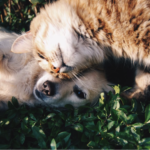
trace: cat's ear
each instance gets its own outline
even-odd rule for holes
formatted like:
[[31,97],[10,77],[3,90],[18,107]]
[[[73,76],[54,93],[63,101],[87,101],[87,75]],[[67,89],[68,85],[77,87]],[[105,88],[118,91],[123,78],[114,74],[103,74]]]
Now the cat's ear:
[[24,34],[18,37],[14,42],[11,48],[11,51],[14,53],[27,53],[32,51],[32,33],[29,31]]

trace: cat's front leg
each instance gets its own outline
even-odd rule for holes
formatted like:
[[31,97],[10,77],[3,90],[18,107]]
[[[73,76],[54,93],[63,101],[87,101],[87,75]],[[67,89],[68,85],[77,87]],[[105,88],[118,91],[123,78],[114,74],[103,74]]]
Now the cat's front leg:
[[138,68],[136,72],[135,83],[134,87],[131,89],[121,93],[122,96],[128,99],[132,99],[134,98],[138,100],[146,100],[150,99],[150,73],[146,72],[145,71]]

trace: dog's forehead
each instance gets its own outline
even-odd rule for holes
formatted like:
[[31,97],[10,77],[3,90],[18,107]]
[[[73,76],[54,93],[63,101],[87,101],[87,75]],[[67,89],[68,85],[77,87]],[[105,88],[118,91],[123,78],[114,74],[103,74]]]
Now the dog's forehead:
[[104,73],[99,71],[93,70],[92,70],[87,73],[81,78],[82,84],[84,84],[84,91],[87,91],[88,95],[88,98],[90,101],[91,102],[95,101],[95,97],[97,99],[99,97],[99,93],[102,92],[102,86],[105,86],[101,84],[103,84],[104,77],[103,74]]
[[93,87],[96,87],[97,86],[99,81],[100,81],[100,75],[99,71],[93,70],[91,70],[87,72],[82,75],[78,81],[77,79],[77,83],[82,85],[83,86],[87,88],[88,86],[89,89]]

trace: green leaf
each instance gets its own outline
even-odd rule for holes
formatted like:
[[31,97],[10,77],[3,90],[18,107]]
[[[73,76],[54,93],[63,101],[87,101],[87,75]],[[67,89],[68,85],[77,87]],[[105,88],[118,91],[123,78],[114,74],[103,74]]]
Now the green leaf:
[[121,92],[124,92],[132,88],[133,87],[124,86],[126,87],[122,87],[121,90]]
[[109,130],[115,125],[115,121],[110,121],[112,122],[109,122],[107,126],[108,130]]
[[20,143],[23,144],[24,144],[25,139],[25,135],[22,133],[20,136]]
[[10,101],[8,101],[8,108],[10,109],[14,109],[14,107]]
[[55,139],[52,139],[51,144],[50,145],[52,150],[57,150],[57,147]]
[[41,132],[41,129],[37,127],[33,127],[32,130],[34,138],[35,136],[37,139],[41,139],[45,137],[45,136],[44,132]]
[[28,0],[34,5],[36,5],[38,2],[39,4],[45,1],[43,0]]
[[29,119],[28,117],[25,117],[23,121],[24,121],[25,124],[27,124]]
[[120,105],[119,101],[115,101],[113,107],[111,108],[115,109],[119,109],[120,107]]
[[57,114],[53,113],[51,113],[47,115],[45,119],[42,120],[45,121],[51,118],[52,118]]
[[98,121],[96,126],[97,126],[98,131],[101,132],[102,131],[101,126],[102,126],[100,121]]
[[21,129],[26,132],[28,131],[28,127],[26,126],[27,125],[22,122],[21,125]]
[[99,105],[100,107],[104,105],[104,99],[105,101],[104,97],[104,93],[102,93],[100,94]]
[[74,129],[79,132],[83,132],[83,125],[78,123],[74,125],[73,128]]
[[63,141],[67,142],[68,142],[68,141],[71,135],[71,133],[66,132],[62,132],[58,134],[58,137],[59,141],[65,140]]
[[123,146],[124,146],[129,143],[128,142],[128,141],[124,139],[117,137],[118,142]]
[[118,109],[122,111],[126,114],[128,114],[128,110],[127,110],[124,108],[120,108]]
[[108,133],[106,134],[107,138],[114,138],[114,134],[112,133]]
[[118,125],[115,130],[117,134],[118,133],[120,132],[120,125]]
[[145,138],[140,141],[139,142],[140,146],[143,146],[141,145],[145,146],[149,145],[150,147],[150,138]]
[[115,94],[120,94],[120,85],[116,86],[116,85],[113,87],[115,91]]
[[14,0],[15,3],[18,3],[18,0]]
[[131,114],[127,117],[127,121],[129,125],[130,124],[133,123],[136,119],[137,118],[137,114]]
[[97,147],[97,143],[93,142],[95,141],[90,141],[87,145],[88,147],[93,148]]
[[40,128],[34,126],[33,128],[32,126],[32,131],[33,137],[37,139],[38,140],[38,144],[40,147],[41,148],[46,148],[46,143],[44,139],[46,137],[45,134],[42,129],[38,129]]
[[131,132],[133,135],[133,136],[137,142],[140,141],[140,135],[138,134],[137,133],[136,129],[133,127],[131,127]]
[[5,123],[5,125],[9,125],[10,123],[10,121],[8,119]]
[[127,117],[125,113],[123,111],[119,110],[111,109],[111,112],[113,119],[117,121],[119,119],[120,119],[125,122],[127,122]]
[[149,103],[145,110],[145,122],[147,122],[150,118],[150,105]]
[[46,143],[43,139],[38,141],[38,146],[39,144],[40,148],[46,148]]
[[35,122],[37,120],[34,115],[30,113],[29,115],[31,119],[33,119]]
[[98,118],[94,116],[87,117],[83,116],[82,119],[82,121],[87,121],[87,122],[96,120]]
[[131,125],[135,128],[139,128],[143,127],[144,124],[140,123],[136,123]]
[[12,97],[12,103],[17,109],[19,106],[18,100],[14,97]]
[[29,125],[32,127],[34,127],[37,122],[35,121],[29,120]]
[[132,110],[130,111],[136,112],[137,111],[138,103],[137,105],[137,100],[134,100],[133,98],[132,103]]
[[93,125],[86,125],[85,127],[89,130],[94,131],[98,131],[98,130],[97,126]]

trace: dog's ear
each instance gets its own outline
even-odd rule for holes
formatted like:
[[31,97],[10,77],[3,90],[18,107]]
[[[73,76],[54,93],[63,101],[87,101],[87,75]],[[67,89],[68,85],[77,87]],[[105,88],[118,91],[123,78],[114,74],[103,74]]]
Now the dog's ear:
[[29,31],[24,34],[18,37],[14,42],[11,48],[11,51],[14,53],[27,53],[32,51],[32,33]]

